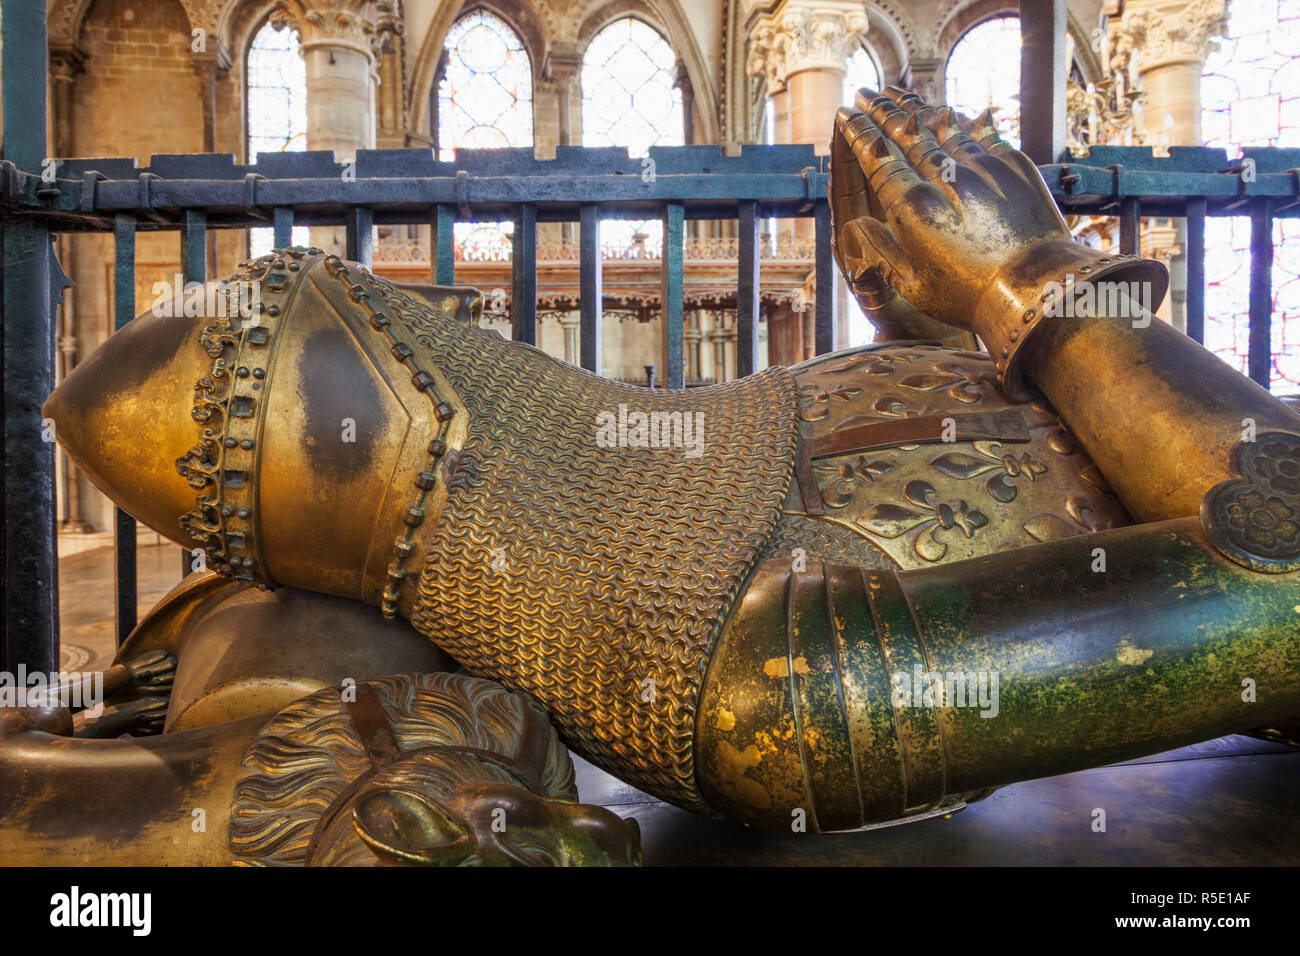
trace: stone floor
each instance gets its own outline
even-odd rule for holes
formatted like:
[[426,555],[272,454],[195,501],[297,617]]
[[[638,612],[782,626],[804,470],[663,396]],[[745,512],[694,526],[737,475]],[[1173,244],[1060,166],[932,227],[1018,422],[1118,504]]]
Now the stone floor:
[[[763,834],[729,822],[709,820],[668,805],[630,787],[576,757],[581,798],[639,820],[647,864],[656,865],[1252,865],[1300,865],[1300,751],[1234,735],[1131,762],[1007,787],[954,815],[886,829],[841,835]],[[113,551],[103,547],[60,547],[61,610],[65,665],[85,670],[106,666],[113,654]],[[139,606],[141,616],[180,578],[179,549],[150,533],[139,538]],[[1106,810],[1106,832],[1092,832],[1095,808]]]
[[[114,619],[116,602],[114,553],[109,535],[60,535],[59,542],[61,665],[64,669],[87,670],[101,669],[110,665],[115,648]],[[142,617],[181,579],[180,548],[151,531],[142,531],[137,538],[138,616]],[[85,547],[98,541],[98,546]]]
[[[760,833],[727,821],[711,821],[655,800],[576,758],[581,797],[639,822],[647,865],[833,865],[1236,866],[1294,866],[1300,863],[1300,751],[1234,735],[1137,761],[1009,786],[951,816],[873,831],[825,835]],[[1092,832],[1095,808],[1106,810],[1106,832]]]

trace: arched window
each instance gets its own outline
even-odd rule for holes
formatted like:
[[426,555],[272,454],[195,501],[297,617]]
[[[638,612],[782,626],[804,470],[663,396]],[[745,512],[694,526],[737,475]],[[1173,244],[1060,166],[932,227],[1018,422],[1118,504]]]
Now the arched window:
[[[275,30],[268,21],[255,35],[246,56],[247,156],[251,164],[261,152],[300,151],[307,149],[306,90],[306,73],[297,35],[290,29]],[[251,255],[258,256],[271,252],[274,241],[274,231],[268,227],[249,230]],[[309,229],[295,226],[292,242],[302,245],[309,244]]]
[[[533,97],[531,61],[518,34],[500,18],[481,8],[462,15],[448,32],[444,46],[444,58],[437,88],[435,135],[440,160],[452,161],[458,148],[482,149],[532,146],[533,142]],[[510,257],[511,222],[456,223],[455,242],[459,258],[471,260],[504,260]]]
[[[582,142],[587,147],[610,146],[627,148],[634,157],[645,157],[652,145],[683,145],[685,125],[681,92],[677,85],[677,58],[670,44],[654,29],[637,18],[625,17],[605,26],[590,40],[583,57],[581,83],[583,93]],[[616,255],[637,256],[643,246],[652,256],[662,245],[662,224],[658,221],[613,220],[602,223],[602,246]]]
[[992,107],[999,132],[1014,146],[1019,146],[1020,40],[1019,17],[1011,15],[995,17],[981,22],[966,32],[953,47],[946,64],[946,103],[955,109],[973,117]]
[[881,88],[881,81],[878,68],[868,52],[860,47],[846,60],[842,103],[850,106],[854,105],[857,91],[865,87],[878,92]]
[[[1202,128],[1205,145],[1225,148],[1232,159],[1246,146],[1300,147],[1300,4],[1291,0],[1263,0],[1251,3],[1231,2],[1227,34],[1207,59],[1201,80]],[[1250,218],[1211,218],[1205,221],[1206,254],[1205,346],[1244,372],[1247,368],[1249,329]],[[1270,386],[1276,393],[1300,392],[1300,221],[1278,217],[1274,221],[1273,299]]]
[[533,141],[532,67],[519,35],[502,20],[485,10],[476,10],[460,17],[448,33],[445,43],[445,60],[438,88],[437,140],[440,160],[453,160],[455,148],[494,148],[531,146]]

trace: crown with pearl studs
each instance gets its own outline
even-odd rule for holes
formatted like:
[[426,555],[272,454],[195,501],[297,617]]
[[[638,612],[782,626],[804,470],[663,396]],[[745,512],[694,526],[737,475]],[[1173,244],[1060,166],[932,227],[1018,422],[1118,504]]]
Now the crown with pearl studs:
[[[201,427],[200,441],[176,461],[177,471],[198,493],[195,507],[180,517],[181,529],[202,549],[204,562],[212,570],[264,588],[275,586],[263,563],[258,537],[257,486],[260,436],[265,422],[266,389],[274,356],[275,337],[283,320],[289,292],[306,256],[319,254],[317,249],[292,248],[245,263],[225,290],[231,308],[202,329],[198,341],[212,359],[207,373],[197,381],[191,416]],[[229,287],[240,284],[241,290],[251,288],[253,295],[236,295]]]

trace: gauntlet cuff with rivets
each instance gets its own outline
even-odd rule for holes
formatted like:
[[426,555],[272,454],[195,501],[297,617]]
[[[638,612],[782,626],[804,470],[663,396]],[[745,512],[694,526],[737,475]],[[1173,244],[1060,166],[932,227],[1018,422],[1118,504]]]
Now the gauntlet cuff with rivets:
[[1093,314],[1132,308],[1154,314],[1168,289],[1168,271],[1161,262],[1131,256],[1106,254],[1068,240],[1053,240],[1034,247],[1008,264],[994,276],[977,301],[973,327],[995,361],[1000,386],[1012,399],[1031,400],[1038,391],[1023,375],[1020,361],[1025,341],[1046,321],[1058,316]]

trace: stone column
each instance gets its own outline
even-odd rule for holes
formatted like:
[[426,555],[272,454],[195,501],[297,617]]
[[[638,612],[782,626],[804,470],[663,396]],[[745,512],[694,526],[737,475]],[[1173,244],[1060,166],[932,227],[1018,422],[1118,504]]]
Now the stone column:
[[709,339],[713,346],[713,353],[714,379],[717,384],[722,384],[728,380],[726,355],[727,333],[725,326],[724,312],[716,311],[712,313],[712,327],[708,334]]
[[51,154],[56,157],[72,157],[75,153],[72,95],[75,78],[84,68],[86,53],[74,44],[50,46],[49,56],[52,100],[51,104],[53,141]]
[[684,333],[685,353],[685,376],[688,381],[702,379],[701,358],[701,345],[703,335],[700,324],[700,310],[696,309],[686,313]]
[[1200,87],[1201,75],[1212,39],[1224,35],[1227,24],[1227,0],[1129,0],[1119,26],[1115,53],[1111,63],[1112,71],[1131,68],[1131,57],[1136,57],[1141,87],[1147,95],[1143,106],[1142,129],[1148,145],[1158,145],[1162,135],[1168,136],[1167,116],[1172,118],[1173,138],[1169,145],[1202,145]]
[[[863,4],[852,0],[779,0],[753,9],[748,24],[749,46],[747,74],[766,76],[769,90],[783,90],[788,111],[788,143],[811,143],[818,154],[827,155],[836,111],[842,104],[846,58],[859,47],[868,30],[868,21]],[[776,356],[773,360],[790,365],[814,354],[814,311],[810,309],[794,315],[791,320],[801,322],[801,354]],[[796,219],[793,231],[795,239],[811,239],[815,229],[811,219]]]
[[748,75],[765,75],[770,94],[783,90],[788,94],[790,143],[812,143],[819,154],[828,153],[835,112],[841,104],[846,60],[867,35],[868,23],[863,4],[852,0],[780,0],[754,8],[748,26],[749,42]]
[[[84,68],[86,53],[74,44],[52,45],[49,52],[49,65],[51,84],[51,155],[59,159],[77,156],[76,128],[73,122],[73,94],[75,78]],[[62,514],[58,527],[61,532],[88,533],[95,529],[82,517],[80,472],[61,449],[56,451],[56,486],[62,502]],[[74,286],[63,291],[64,303],[59,310],[57,340],[58,363],[57,377],[60,381],[78,364],[78,317],[75,309]],[[80,274],[72,256],[73,236],[65,233],[56,238],[56,253],[71,273]]]
[[[1146,96],[1142,108],[1140,132],[1147,146],[1202,145],[1200,85],[1202,72],[1212,39],[1225,34],[1227,23],[1227,0],[1129,0],[1113,41],[1114,52],[1109,69],[1131,74],[1135,61],[1140,85]],[[1174,219],[1175,227],[1157,233],[1149,230],[1145,236],[1147,245],[1142,254],[1166,259],[1171,272],[1170,293],[1159,314],[1180,329],[1186,329],[1185,304],[1186,294],[1185,221]]]
[[[579,75],[581,68],[581,56],[573,49],[567,46],[562,48],[558,48],[551,53],[547,61],[550,81],[554,87],[557,129],[556,146],[568,146],[581,145],[580,130],[575,129],[574,116],[578,115],[580,126],[581,105],[579,83]],[[577,243],[578,239],[578,223],[566,222],[556,224],[546,223],[541,226],[543,237]]]
[[[217,88],[232,66],[229,54],[219,44],[213,51],[191,52],[191,67],[199,78],[203,125],[202,138],[204,152],[216,152],[217,134]],[[206,267],[208,276],[214,276],[218,270],[218,231],[209,231],[205,247]]]
[[942,103],[946,101],[946,93],[943,76],[944,61],[937,58],[917,58],[911,59],[906,68],[903,86],[932,103]]
[[580,343],[580,314],[576,312],[566,312],[559,316],[559,322],[563,330],[564,340],[564,361],[575,366],[581,364]]
[[231,67],[231,60],[227,52],[219,47],[211,52],[197,52],[191,54],[191,65],[200,81],[200,93],[202,100],[203,132],[203,147],[206,152],[216,151],[217,93],[217,85]]
[[[376,109],[379,53],[391,47],[392,37],[402,31],[401,17],[394,0],[282,0],[269,19],[275,29],[291,28],[298,34],[306,69],[307,141],[310,150],[332,150],[338,162],[354,162],[357,150],[373,148],[376,140]],[[346,244],[342,227],[313,228],[312,244],[340,253]]]
[[680,91],[682,100],[684,127],[684,144],[689,145],[695,144],[695,101],[694,92],[685,63],[678,59],[676,71],[675,87]]

